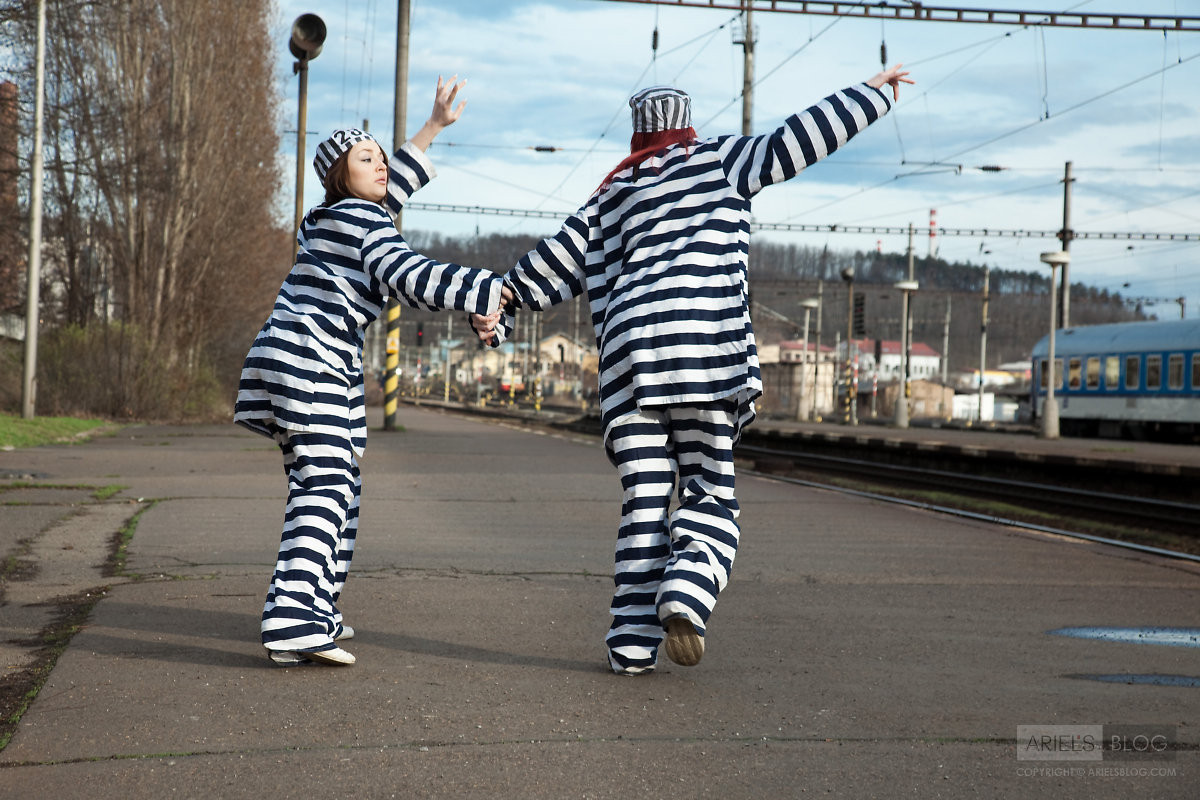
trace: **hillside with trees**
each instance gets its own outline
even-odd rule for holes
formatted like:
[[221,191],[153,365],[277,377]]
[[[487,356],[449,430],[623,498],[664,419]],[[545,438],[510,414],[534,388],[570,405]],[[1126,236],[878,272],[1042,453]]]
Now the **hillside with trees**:
[[[829,347],[846,332],[848,307],[846,285],[839,275],[846,266],[855,269],[854,291],[865,295],[865,332],[869,338],[898,339],[900,334],[900,295],[892,284],[907,277],[906,254],[834,250],[778,243],[754,236],[750,253],[750,282],[753,322],[760,345],[803,338],[803,299],[822,295],[822,342]],[[950,305],[949,344],[949,370],[969,370],[978,368],[984,266],[917,257],[913,272],[921,287],[913,296],[914,339],[942,353],[947,301]],[[1049,272],[991,269],[989,277],[988,367],[1028,359],[1032,346],[1048,327]],[[425,231],[411,231],[406,234],[417,249],[439,259],[504,270],[539,241],[534,237],[493,234],[471,237],[448,237]],[[1071,296],[1071,323],[1081,325],[1145,318],[1120,295],[1075,282]],[[546,314],[544,331],[570,333],[571,309],[567,303]],[[445,324],[438,316],[405,311],[406,324]],[[580,312],[579,335],[591,337],[586,310]],[[816,338],[816,314],[810,314],[810,342]]]

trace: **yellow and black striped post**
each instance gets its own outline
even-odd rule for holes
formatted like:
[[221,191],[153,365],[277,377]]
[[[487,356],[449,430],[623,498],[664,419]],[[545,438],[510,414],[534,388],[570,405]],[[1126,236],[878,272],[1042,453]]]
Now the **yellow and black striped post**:
[[394,431],[396,426],[396,415],[398,400],[399,333],[400,305],[395,299],[389,299],[386,306],[386,339],[384,424],[382,428],[386,431]]

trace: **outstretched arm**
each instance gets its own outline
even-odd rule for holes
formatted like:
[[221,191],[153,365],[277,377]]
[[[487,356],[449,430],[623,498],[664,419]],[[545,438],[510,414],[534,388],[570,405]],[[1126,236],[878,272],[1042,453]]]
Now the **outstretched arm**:
[[413,251],[396,229],[390,217],[376,205],[363,202],[346,208],[345,213],[356,217],[355,222],[361,226],[362,238],[359,250],[364,272],[385,294],[411,307],[434,311],[455,310],[484,315],[492,313],[501,306],[503,281],[501,276],[486,269],[479,269],[431,259]]
[[742,197],[751,198],[765,186],[791,179],[807,167],[828,156],[889,111],[893,105],[881,88],[890,85],[894,96],[898,96],[898,83],[914,83],[898,65],[864,82],[835,93],[802,112],[791,116],[775,131],[769,134],[749,137],[728,136],[721,139],[720,150],[723,165],[731,185]]
[[585,264],[590,234],[588,205],[586,205],[565,221],[558,234],[544,240],[528,253],[506,274],[500,314],[475,314],[470,317],[470,323],[480,340],[494,347],[504,342],[515,328],[515,309],[524,306],[541,312],[556,304],[585,293]]
[[402,145],[389,161],[389,177],[386,204],[392,215],[398,214],[411,195],[431,180],[437,173],[425,152],[439,132],[460,118],[466,103],[465,99],[454,109],[454,100],[465,81],[455,84],[456,75],[447,84],[439,77],[433,110],[430,117],[416,135]]

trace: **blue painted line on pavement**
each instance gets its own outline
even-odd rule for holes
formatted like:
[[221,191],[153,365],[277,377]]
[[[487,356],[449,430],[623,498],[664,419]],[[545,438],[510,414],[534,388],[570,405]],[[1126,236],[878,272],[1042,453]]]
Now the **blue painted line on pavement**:
[[1087,627],[1070,627],[1049,631],[1053,635],[1127,643],[1160,645],[1186,647],[1200,647],[1200,629],[1194,628],[1148,627],[1116,627],[1091,626]]
[[1074,674],[1065,676],[1071,678],[1111,683],[1163,686],[1173,687],[1200,688],[1200,677],[1177,675],[1149,674]]

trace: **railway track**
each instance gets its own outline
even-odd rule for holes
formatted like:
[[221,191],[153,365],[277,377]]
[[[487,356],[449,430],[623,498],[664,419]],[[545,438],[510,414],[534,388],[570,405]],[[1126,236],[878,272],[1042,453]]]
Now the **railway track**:
[[[892,492],[908,497],[907,503],[960,513],[978,518],[1041,529],[1076,536],[1180,556],[1186,549],[1200,554],[1200,505],[1124,494],[1107,490],[1092,490],[1054,485],[1041,481],[1029,481],[810,453],[781,447],[743,442],[738,449],[738,456],[754,460],[756,471],[814,486],[844,490],[846,480],[888,492],[857,492],[892,500]],[[1004,503],[1011,518],[969,510],[990,503]],[[1164,538],[1181,542],[1184,549],[1162,548],[1144,544]],[[937,495],[938,503],[912,501],[932,493]],[[1094,535],[1098,532],[1117,532],[1121,538]],[[1053,527],[1040,524],[1052,519]]]

